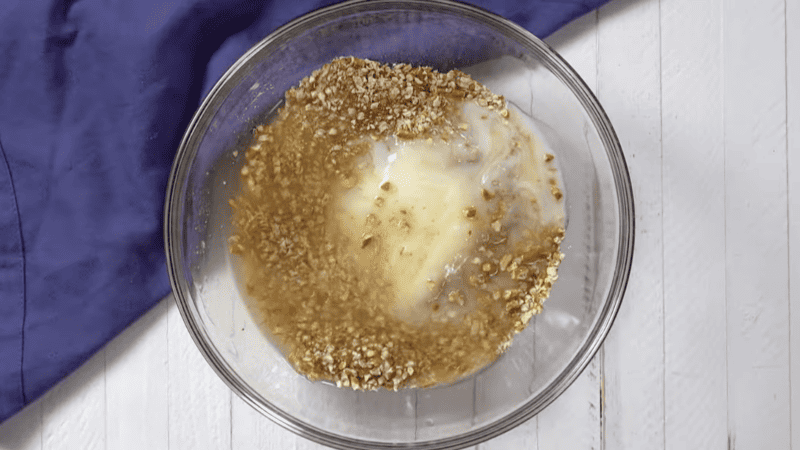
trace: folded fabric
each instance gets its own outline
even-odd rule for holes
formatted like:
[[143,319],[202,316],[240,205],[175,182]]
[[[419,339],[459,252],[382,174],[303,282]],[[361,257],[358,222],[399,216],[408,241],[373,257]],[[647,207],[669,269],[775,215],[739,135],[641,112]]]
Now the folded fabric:
[[[169,292],[162,236],[163,203],[167,178],[180,137],[204,94],[242,53],[277,27],[306,12],[334,2],[327,0],[300,0],[280,3],[276,0],[124,0],[111,3],[99,0],[4,0],[0,13],[0,178],[0,423],[45,392]],[[609,0],[476,0],[469,2],[513,20],[542,38],[567,22]]]

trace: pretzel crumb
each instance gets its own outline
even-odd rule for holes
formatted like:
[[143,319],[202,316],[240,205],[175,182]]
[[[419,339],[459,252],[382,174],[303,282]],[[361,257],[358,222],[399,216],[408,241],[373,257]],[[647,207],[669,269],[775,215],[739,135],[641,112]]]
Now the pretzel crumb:
[[[392,288],[378,270],[360,270],[352,264],[330,219],[334,191],[358,185],[359,162],[370,150],[370,143],[391,137],[447,141],[470,129],[458,112],[463,102],[473,102],[505,120],[511,115],[504,100],[458,69],[443,74],[429,68],[399,64],[391,66],[352,57],[333,59],[285,93],[285,103],[271,122],[256,126],[253,139],[245,151],[246,162],[240,171],[243,191],[232,200],[234,231],[229,240],[229,250],[240,257],[241,276],[249,307],[267,336],[278,344],[295,370],[312,380],[326,380],[340,387],[361,390],[425,387],[450,382],[474,372],[497,358],[542,307],[557,276],[557,269],[564,255],[559,251],[565,230],[557,224],[526,232],[526,238],[512,246],[508,240],[506,192],[482,189],[481,196],[490,208],[488,218],[475,205],[464,209],[462,216],[475,226],[483,241],[462,267],[463,289],[451,289],[432,281],[429,304],[430,320],[420,323],[404,320],[391,311],[395,300]],[[361,236],[359,252],[376,252],[382,246],[380,227],[392,226],[409,232],[416,225],[407,217],[414,212],[405,210],[394,222],[371,214],[361,218],[369,231]],[[398,188],[386,181],[371,204],[380,209]],[[414,254],[401,247],[398,257],[411,259]],[[553,184],[551,194],[558,199],[564,194]],[[553,161],[553,155],[546,154],[545,163]]]

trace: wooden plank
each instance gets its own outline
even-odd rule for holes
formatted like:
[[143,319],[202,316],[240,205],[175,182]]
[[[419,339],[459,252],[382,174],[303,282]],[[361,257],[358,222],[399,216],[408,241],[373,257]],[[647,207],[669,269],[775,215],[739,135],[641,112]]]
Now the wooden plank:
[[42,450],[42,415],[41,400],[30,404],[0,425],[0,450]]
[[231,448],[231,392],[206,362],[190,337],[174,302],[168,302],[168,398],[169,408],[168,413],[169,450],[208,448],[225,450]]
[[304,438],[300,437],[296,437],[296,443],[294,449],[297,450],[329,450],[329,447],[321,445]]
[[124,331],[106,346],[106,411],[107,448],[116,450],[163,449],[168,448],[168,392],[166,380],[168,379],[167,348],[167,305],[173,300],[171,294]]
[[297,437],[296,443],[295,450],[328,450],[328,447],[318,444],[306,439],[301,437]]
[[104,374],[105,350],[100,350],[83,365],[55,386],[42,397],[41,402],[43,417],[42,424],[42,448],[49,450],[69,450],[76,449],[97,450],[106,449],[105,409],[105,379]]
[[295,449],[297,438],[294,433],[284,429],[262,415],[247,404],[236,395],[232,396],[232,448],[239,450],[284,450]]
[[618,134],[629,168],[636,208],[636,249],[628,288],[617,319],[604,345],[604,388],[605,400],[603,412],[605,448],[656,449],[664,446],[664,401],[663,246],[661,158],[660,25],[658,2],[644,2],[636,0],[622,0],[609,3],[599,11],[598,42],[598,96]]
[[[601,363],[596,356],[587,368],[564,393],[536,417],[536,433],[538,448],[543,450],[564,448],[585,449],[600,449],[602,444],[600,404]],[[598,13],[594,12],[582,17],[571,23],[550,37],[548,41],[554,48],[578,73],[591,90],[597,91],[598,27]],[[519,444],[525,444],[527,436],[520,436]],[[517,445],[504,448],[529,448]]]
[[515,428],[495,438],[480,444],[474,448],[481,450],[508,450],[513,449],[536,450],[540,448],[538,445],[538,422],[535,417]]
[[789,0],[786,4],[786,26],[787,40],[786,56],[787,72],[787,136],[789,240],[790,311],[791,361],[791,395],[790,416],[792,420],[791,443],[795,448],[800,447],[800,3]]
[[[546,409],[539,415],[538,426],[538,448],[542,450],[559,449],[577,449],[598,450],[602,449],[601,397],[600,383],[601,377],[601,353],[598,353],[586,369],[567,391],[559,397]],[[505,447],[509,448],[527,448],[525,447]]]
[[[726,340],[725,266],[725,187],[722,105],[722,1],[662,0],[661,5],[662,65],[662,123],[664,236],[665,418],[665,448],[677,450],[692,449],[722,449],[727,447]],[[692,14],[685,14],[690,7]]]
[[415,403],[416,409],[416,425],[417,439],[425,441],[434,440],[444,434],[449,435],[458,433],[469,427],[474,417],[474,397],[477,393],[475,379],[471,378],[451,385],[446,388],[427,389],[417,390]]
[[[243,401],[239,396],[234,394],[232,398],[232,412],[231,445],[233,449],[269,449],[280,450],[296,449],[299,438],[292,432],[284,429],[267,418]],[[261,342],[262,338],[258,328],[244,304],[237,299],[233,299],[233,323],[235,334],[234,346],[240,354],[240,364],[246,367],[253,364],[253,360],[270,359],[277,356],[272,356],[252,342]],[[295,380],[285,379],[281,383],[281,390],[291,392],[297,387]],[[247,363],[242,361],[252,361]]]
[[728,356],[728,429],[730,446],[737,449],[790,448],[789,328],[787,226],[786,65],[784,0],[766,0],[759,2],[731,0],[723,3],[724,110],[726,205],[726,276]]
[[[232,421],[231,430],[231,445],[233,449],[269,449],[280,450],[296,448],[298,439],[295,434],[279,426],[244,402],[239,396],[232,394],[231,417]],[[259,346],[252,344],[248,344],[247,336],[260,342],[262,338],[260,333],[244,304],[234,298],[233,315],[233,324],[236,338],[233,345],[237,348],[237,352],[241,352],[240,357],[242,361],[249,361],[273,357],[259,351]],[[281,389],[285,391],[296,389],[296,383],[292,380],[284,380]],[[252,355],[259,352],[264,356]],[[246,367],[250,364],[239,362]]]
[[[504,410],[507,404],[514,404],[522,400],[522,395],[528,395],[531,391],[530,387],[536,374],[536,347],[535,343],[536,335],[530,331],[535,331],[535,318],[528,327],[534,328],[526,331],[516,337],[514,342],[507,352],[485,372],[478,375],[475,381],[475,418],[480,420],[481,416],[496,410]],[[533,450],[538,448],[538,421],[535,417],[496,438],[478,445],[476,449],[485,450],[496,450],[515,448],[522,448]]]

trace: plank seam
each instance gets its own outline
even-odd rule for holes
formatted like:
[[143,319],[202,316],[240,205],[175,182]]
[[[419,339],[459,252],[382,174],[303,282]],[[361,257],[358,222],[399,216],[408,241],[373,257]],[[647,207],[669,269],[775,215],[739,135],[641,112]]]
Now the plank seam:
[[604,362],[605,357],[604,354],[604,349],[602,346],[599,352],[599,361],[600,383],[599,387],[600,391],[599,422],[600,420],[600,450],[605,450],[605,436],[606,434],[605,425],[606,427],[604,414],[605,408],[604,381],[605,383]]
[[665,268],[664,219],[664,171],[663,148],[663,42],[662,28],[661,0],[658,0],[658,17],[659,33],[658,46],[659,56],[658,60],[659,104],[659,132],[660,173],[661,209],[660,213],[661,223],[661,292],[661,311],[662,315],[661,319],[662,333],[662,381],[662,448],[666,449],[666,368],[666,345],[665,306],[666,302],[665,289]]
[[788,337],[789,343],[788,347],[789,373],[789,393],[790,397],[789,406],[789,422],[790,426],[789,435],[790,448],[794,448],[793,441],[793,434],[792,429],[794,422],[792,418],[792,406],[791,395],[793,391],[792,386],[792,306],[791,273],[792,275],[791,230],[791,199],[790,178],[789,173],[791,169],[789,158],[789,142],[790,138],[789,127],[789,56],[788,48],[789,44],[788,36],[789,34],[788,19],[788,1],[784,0],[784,68],[785,90],[784,94],[785,102],[785,133],[786,137],[785,142],[786,164],[787,212],[786,210],[787,224],[787,266],[788,274],[787,278],[788,308],[789,325],[788,328]]
[[104,443],[103,447],[108,450],[108,403],[107,376],[107,352],[105,347],[101,350],[103,353],[103,368],[104,406],[103,411],[104,419],[103,423],[104,427]]
[[43,402],[41,400],[37,403],[39,404],[38,410],[39,408],[39,435],[40,439],[39,440],[40,448],[44,448],[44,425],[43,427],[44,421],[44,413],[42,405]]
[[233,428],[234,424],[233,417],[233,401],[232,392],[229,388],[229,444],[229,448],[233,450]]
[[727,126],[725,88],[727,78],[725,72],[725,61],[726,57],[725,44],[725,19],[724,2],[722,8],[722,16],[720,20],[721,79],[722,89],[722,134],[723,182],[723,236],[724,248],[723,253],[725,269],[724,275],[725,323],[725,335],[726,351],[725,355],[726,421],[726,429],[728,448],[730,450],[732,434],[730,407],[730,384],[729,361],[730,350],[729,331],[730,311],[728,307],[728,267],[727,258],[728,250],[727,245],[728,241],[727,212],[727,201],[728,197],[727,186],[727,143],[725,136]]
[[167,383],[167,426],[166,424],[167,432],[167,450],[169,450],[171,439],[170,427],[171,421],[170,416],[171,404],[171,386],[170,357],[169,344],[170,334],[169,330],[170,328],[169,324],[170,324],[169,318],[170,314],[170,296],[168,296],[166,307],[166,345],[167,351],[166,355]]
[[[605,364],[604,345],[598,350],[599,368],[599,374],[600,380],[599,387],[600,407],[599,405],[600,445],[600,450],[605,450],[606,444],[605,397],[604,389],[605,375]],[[600,60],[601,54],[600,50],[599,27],[599,9],[594,11],[594,22],[595,62],[595,84],[594,89],[595,95],[599,100],[600,96],[600,87],[599,83],[600,75]],[[538,422],[537,424],[537,440],[538,438]]]

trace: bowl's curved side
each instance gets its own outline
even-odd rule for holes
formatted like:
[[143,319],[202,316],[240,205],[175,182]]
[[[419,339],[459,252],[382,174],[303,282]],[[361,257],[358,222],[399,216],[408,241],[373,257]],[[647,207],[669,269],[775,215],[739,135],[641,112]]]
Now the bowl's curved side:
[[[631,183],[620,143],[608,118],[596,98],[574,70],[549,46],[522,28],[500,17],[473,6],[440,0],[395,1],[391,0],[357,0],[336,5],[308,14],[283,26],[255,45],[230,67],[208,94],[189,124],[178,149],[167,186],[164,214],[164,239],[167,255],[167,267],[177,306],[193,340],[206,360],[225,383],[247,403],[283,427],[315,442],[340,449],[374,449],[407,448],[432,449],[460,448],[488,440],[513,428],[537,414],[568,388],[586,367],[606,336],[617,314],[627,285],[634,249],[634,204]],[[556,382],[538,396],[507,416],[459,436],[413,443],[376,442],[340,436],[310,425],[277,408],[237,375],[213,343],[203,325],[193,297],[191,268],[185,264],[186,236],[184,232],[185,202],[189,182],[188,175],[202,137],[214,118],[215,112],[248,70],[253,68],[259,56],[271,51],[309,27],[318,26],[333,17],[393,8],[415,8],[427,11],[432,9],[461,15],[503,32],[539,58],[549,70],[569,88],[589,115],[602,143],[612,169],[619,213],[614,274],[609,291],[599,316],[575,358],[562,371]]]

